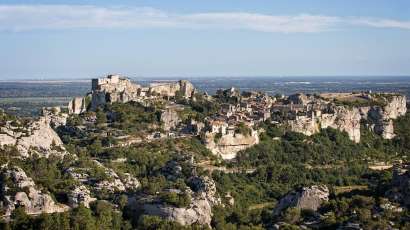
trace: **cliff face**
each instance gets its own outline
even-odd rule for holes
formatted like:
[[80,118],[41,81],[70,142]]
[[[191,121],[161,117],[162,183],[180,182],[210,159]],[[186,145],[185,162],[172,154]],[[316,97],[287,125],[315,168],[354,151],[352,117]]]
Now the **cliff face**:
[[383,108],[379,107],[373,107],[369,110],[368,114],[368,118],[371,119],[374,125],[373,129],[375,133],[380,135],[386,139],[390,139],[394,138],[395,134],[394,133],[393,120],[398,118],[399,116],[403,116],[407,112],[406,103],[406,96],[391,96],[391,97],[387,104]]
[[259,143],[259,137],[257,131],[252,131],[251,135],[246,136],[241,134],[227,134],[223,135],[220,139],[215,142],[215,133],[205,133],[204,141],[207,148],[212,151],[213,154],[218,155],[222,157],[222,159],[229,160],[235,158],[238,152]]
[[40,156],[47,157],[51,154],[59,155],[61,156],[66,154],[63,144],[61,140],[57,134],[50,126],[50,119],[47,117],[40,117],[40,119],[36,121],[33,121],[21,127],[14,127],[11,123],[7,123],[4,127],[0,127],[0,149],[5,145],[14,145],[18,148],[19,154],[23,157],[29,157],[31,154],[36,153]]
[[177,126],[181,121],[181,120],[179,117],[177,112],[173,109],[167,108],[169,109],[165,109],[161,114],[161,116],[160,118],[163,125],[165,131],[169,131]]
[[362,119],[369,122],[374,132],[386,139],[390,139],[394,137],[394,133],[393,120],[405,114],[407,110],[406,105],[406,97],[397,95],[386,95],[386,103],[383,107],[379,106],[350,107],[346,106],[332,106],[330,110],[315,116],[316,115],[306,116],[299,116],[294,120],[289,120],[288,123],[292,131],[299,132],[309,136],[320,131],[320,128],[324,128],[331,127],[348,133],[350,139],[356,143],[360,142],[360,123]]
[[4,213],[5,213],[3,217],[9,217],[14,209],[18,206],[24,207],[26,213],[30,215],[37,215],[43,213],[65,212],[70,208],[65,205],[56,203],[49,194],[45,193],[37,189],[35,184],[32,178],[28,177],[22,169],[17,167],[9,168],[7,166],[3,166],[2,171],[2,179],[1,183],[2,187],[2,194],[5,194],[2,198],[3,202],[2,202]]
[[360,110],[356,108],[348,109],[344,107],[336,107],[333,116],[330,116],[323,120],[319,120],[322,128],[326,128],[329,127],[341,130],[346,132],[351,140],[357,143],[360,142],[360,124],[361,116],[359,111]]
[[319,132],[321,128],[326,128],[330,127],[336,129],[347,132],[350,139],[356,142],[360,142],[360,124],[361,116],[359,110],[355,108],[349,109],[339,106],[340,107],[335,107],[333,113],[323,114],[319,116],[297,116],[295,120],[287,121],[292,131],[302,133],[308,136],[312,135]]
[[85,112],[87,108],[86,103],[86,97],[75,97],[69,102],[68,106],[68,110],[69,114],[79,114]]

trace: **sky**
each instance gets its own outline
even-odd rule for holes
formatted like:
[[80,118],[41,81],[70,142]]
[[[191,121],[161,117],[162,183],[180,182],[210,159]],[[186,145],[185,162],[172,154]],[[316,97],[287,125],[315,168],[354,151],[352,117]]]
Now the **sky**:
[[410,1],[406,0],[252,0],[182,0],[110,1],[106,0],[84,1],[71,0],[35,1],[0,0],[0,79],[65,79],[90,78],[116,72],[131,77],[168,76],[172,77],[255,76],[410,76]]

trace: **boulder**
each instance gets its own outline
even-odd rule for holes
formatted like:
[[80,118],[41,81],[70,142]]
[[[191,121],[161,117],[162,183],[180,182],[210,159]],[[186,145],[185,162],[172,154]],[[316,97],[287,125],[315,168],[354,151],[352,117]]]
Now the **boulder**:
[[212,218],[212,209],[209,202],[205,199],[201,199],[193,198],[190,204],[186,207],[180,208],[166,205],[158,203],[157,204],[153,203],[148,203],[143,205],[144,214],[150,215],[154,215],[171,221],[175,221],[183,225],[190,225],[195,224],[206,225],[210,226]]
[[304,187],[290,192],[282,198],[279,201],[273,211],[274,215],[278,215],[288,208],[293,207],[301,209],[306,209],[316,211],[320,207],[323,202],[328,201],[329,193],[329,189],[324,185],[312,185],[314,186]]

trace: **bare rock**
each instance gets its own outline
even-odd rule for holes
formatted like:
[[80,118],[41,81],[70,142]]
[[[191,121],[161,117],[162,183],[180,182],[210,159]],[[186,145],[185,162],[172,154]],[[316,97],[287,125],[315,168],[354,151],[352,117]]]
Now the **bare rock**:
[[158,216],[171,221],[175,221],[183,225],[190,225],[195,224],[206,225],[210,226],[212,218],[212,209],[209,202],[205,199],[200,199],[194,198],[189,206],[181,208],[169,206],[162,204],[155,204],[149,203],[143,205],[144,213],[148,215],[153,215]]
[[15,145],[19,152],[22,157],[29,157],[31,154],[36,153],[41,157],[47,157],[52,154],[63,156],[67,153],[60,138],[54,130],[50,126],[50,119],[47,117],[41,117],[36,121],[32,121],[25,126],[17,128],[13,127],[9,124],[2,128],[2,133],[0,136],[0,148],[4,145]]
[[[48,213],[63,212],[67,211],[69,207],[65,205],[56,203],[49,194],[43,192],[37,189],[36,189],[34,181],[29,177],[25,173],[21,168],[17,167],[16,166],[8,169],[6,165],[2,170],[3,175],[5,180],[11,180],[14,184],[7,183],[6,181],[2,181],[2,186],[3,194],[5,194],[3,201],[3,205],[5,210],[5,215],[2,217],[9,217],[16,206],[21,206],[25,208],[25,212],[30,215],[37,215],[43,213]],[[13,186],[12,190],[9,186]],[[12,191],[17,191],[15,193]]]
[[34,180],[33,182],[32,178],[28,177],[24,171],[24,170],[18,167],[12,167],[8,169],[7,170],[7,166],[4,166],[3,169],[3,175],[12,180],[15,186],[21,189],[27,187],[34,187],[35,185]]
[[61,108],[59,107],[46,107],[48,108],[43,108],[41,114],[47,120],[48,120],[50,125],[53,129],[57,127],[66,125],[68,114],[64,113],[61,112]]
[[215,133],[206,132],[203,139],[204,139],[205,145],[212,153],[221,157],[226,160],[234,159],[239,151],[246,149],[254,145],[259,143],[259,136],[257,131],[252,131],[251,135],[235,134],[227,134],[223,135],[220,139],[215,142]]
[[[302,133],[309,136],[319,132],[321,128],[325,128],[329,127],[344,131],[348,134],[350,139],[356,143],[360,142],[360,124],[361,120],[366,120],[372,124],[372,128],[375,133],[380,135],[386,139],[392,139],[395,135],[394,133],[393,120],[405,114],[407,110],[406,105],[406,96],[387,94],[381,94],[383,95],[378,95],[379,99],[386,103],[384,106],[375,105],[373,106],[352,107],[348,106],[338,106],[328,103],[328,107],[325,106],[323,111],[321,110],[316,111],[308,110],[307,115],[296,116],[296,118],[288,121],[288,124],[292,131]],[[300,94],[288,98],[293,102],[306,106],[306,104],[312,103],[312,99]],[[327,103],[319,100],[318,103],[325,104]],[[314,104],[310,107],[315,107]]]
[[69,102],[68,106],[68,110],[69,114],[80,114],[84,112],[86,112],[87,108],[87,102],[86,104],[87,97],[75,97]]
[[136,191],[141,185],[141,184],[138,179],[134,177],[130,174],[129,173],[125,173],[122,179],[122,181],[124,185],[126,190],[131,191]]
[[91,194],[89,189],[84,185],[81,185],[76,187],[69,193],[68,197],[69,203],[71,207],[76,207],[80,205],[81,204],[88,208],[90,203],[96,200],[96,198],[91,197]]
[[169,109],[165,109],[161,114],[161,122],[163,123],[165,132],[166,131],[169,131],[177,126],[181,121],[178,114],[174,109],[168,108]]
[[214,181],[208,177],[195,177],[190,179],[190,183],[193,190],[189,192],[191,195],[191,202],[188,206],[184,207],[177,207],[165,204],[161,202],[147,202],[143,199],[141,199],[143,212],[148,215],[156,215],[168,220],[175,221],[183,225],[188,225],[195,224],[206,225],[210,226],[212,218],[212,206],[221,204],[221,198],[217,195]]
[[135,191],[140,187],[140,183],[137,178],[133,177],[131,174],[127,173],[123,174],[121,178],[113,169],[112,169],[105,166],[98,161],[94,160],[95,166],[101,168],[107,176],[107,179],[96,181],[95,178],[91,178],[90,173],[90,169],[84,168],[80,168],[72,167],[66,170],[66,174],[67,173],[74,179],[86,185],[90,185],[96,191],[101,191],[103,190],[111,193],[127,191]]
[[276,206],[273,211],[274,215],[279,215],[281,212],[290,207],[295,207],[301,209],[307,209],[315,211],[319,208],[324,201],[328,201],[329,193],[327,186],[323,185],[315,185],[308,187],[304,187],[298,190],[292,191],[282,198],[281,198]]

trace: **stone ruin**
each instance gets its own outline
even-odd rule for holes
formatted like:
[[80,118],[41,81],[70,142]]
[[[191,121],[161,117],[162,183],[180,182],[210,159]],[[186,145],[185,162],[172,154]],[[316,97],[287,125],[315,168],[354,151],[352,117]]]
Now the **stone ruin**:
[[141,101],[145,99],[150,99],[168,97],[176,97],[178,91],[183,98],[191,98],[196,91],[195,87],[188,80],[180,80],[176,82],[155,83],[151,83],[148,87],[144,87],[138,84],[134,83],[129,79],[118,75],[109,75],[104,78],[92,79],[92,84],[91,93],[85,97],[74,98],[68,105],[69,113],[75,114],[79,114],[86,111],[88,109],[94,110],[99,106],[109,103],[116,102]]

